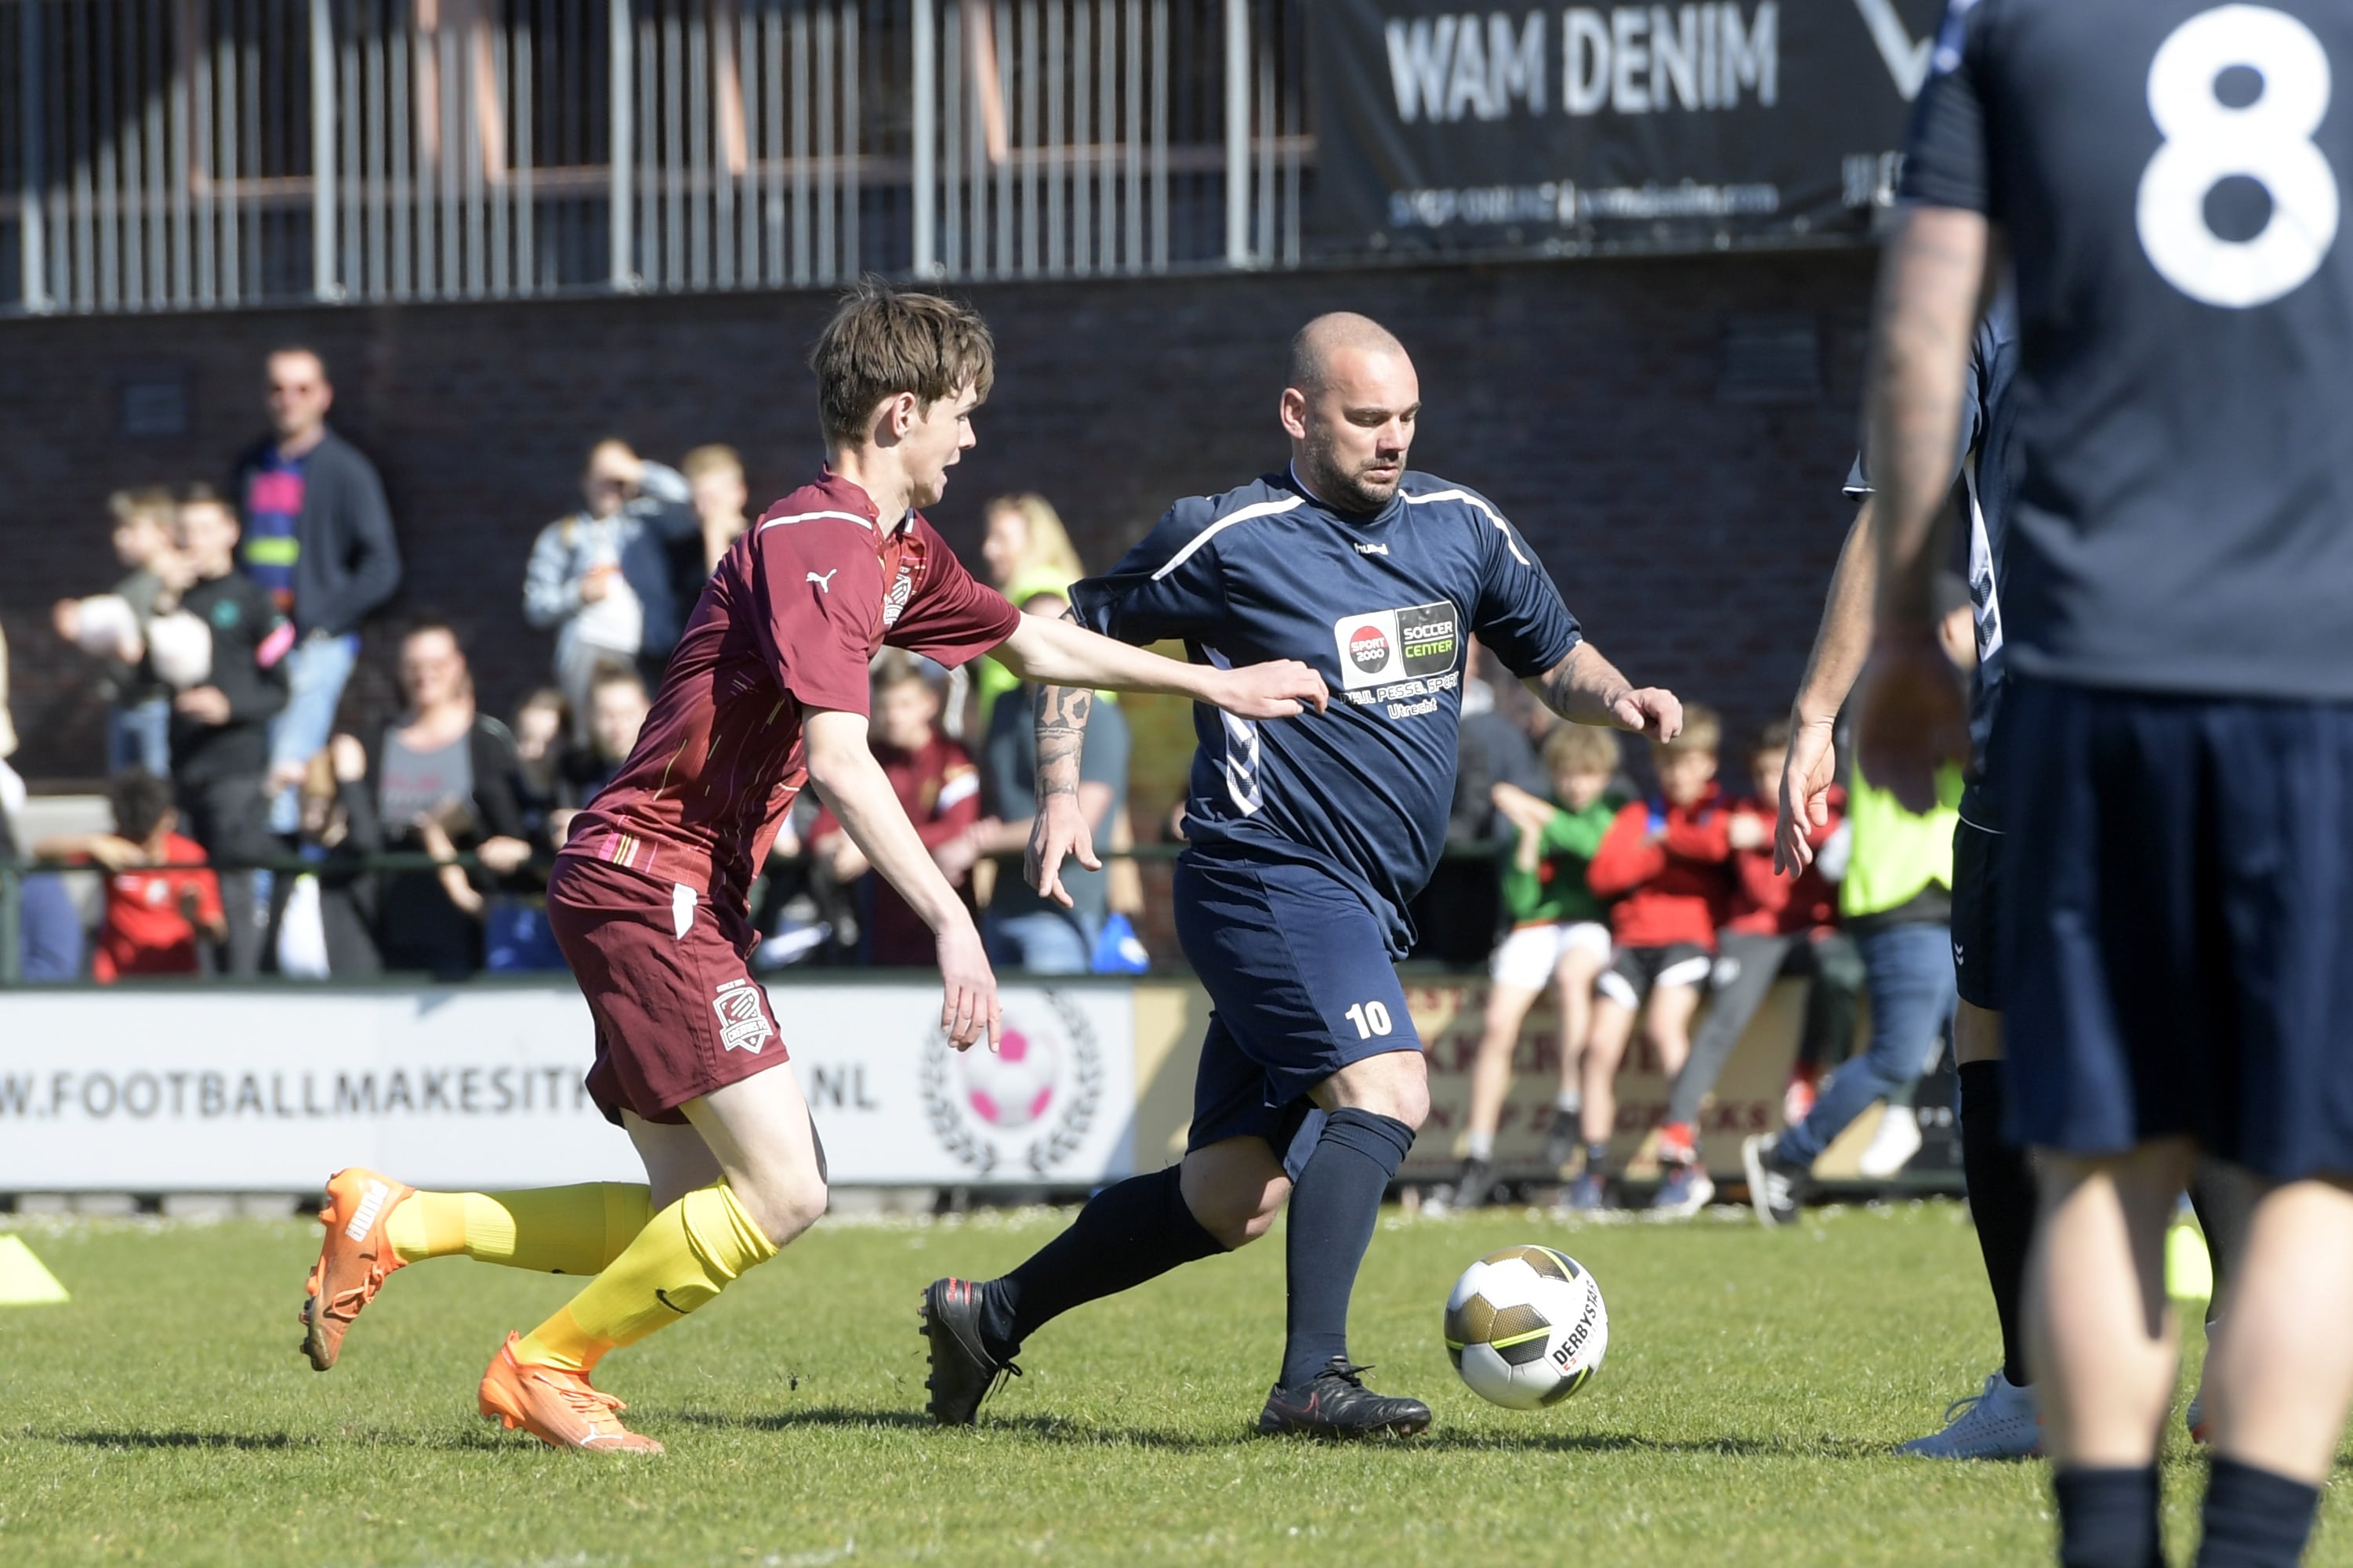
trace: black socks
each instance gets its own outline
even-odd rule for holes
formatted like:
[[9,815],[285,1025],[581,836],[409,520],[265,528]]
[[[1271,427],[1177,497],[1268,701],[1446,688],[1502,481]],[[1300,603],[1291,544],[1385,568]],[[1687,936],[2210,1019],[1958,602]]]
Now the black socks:
[[2001,1333],[2004,1379],[2016,1387],[2028,1384],[2022,1306],[2025,1268],[2034,1230],[2038,1199],[2033,1177],[2023,1150],[2004,1142],[2001,1133],[2003,1101],[2000,1061],[1965,1063],[1957,1068],[1962,1157],[1967,1190]]
[[1315,1147],[1296,1181],[1290,1201],[1287,1260],[1288,1308],[1287,1341],[1280,1384],[1293,1388],[1312,1378],[1335,1355],[1345,1355],[1347,1309],[1357,1272],[1377,1225],[1380,1202],[1412,1143],[1415,1131],[1401,1121],[1363,1110],[1345,1108],[1330,1113]]
[[2196,1562],[2198,1568],[2294,1568],[2300,1559],[2310,1534],[2319,1493],[2314,1487],[2218,1456],[2213,1460],[2203,1508],[2203,1536]]
[[2052,1476],[2061,1530],[2059,1559],[2062,1568],[2166,1568],[2160,1546],[2158,1470],[2155,1465],[2140,1468],[2073,1468],[2057,1471]]
[[1181,1194],[1179,1166],[1130,1178],[1096,1194],[1068,1229],[1005,1277],[982,1285],[983,1325],[989,1352],[1002,1361],[1016,1353],[1024,1339],[1045,1322],[1083,1302],[1131,1289],[1181,1265],[1226,1250],[1196,1219]]

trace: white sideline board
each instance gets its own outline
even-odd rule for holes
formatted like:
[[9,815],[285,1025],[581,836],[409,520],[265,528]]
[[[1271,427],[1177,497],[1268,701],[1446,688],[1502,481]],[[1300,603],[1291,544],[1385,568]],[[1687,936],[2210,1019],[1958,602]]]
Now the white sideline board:
[[[566,977],[543,986],[221,989],[184,986],[0,993],[0,1192],[307,1192],[343,1165],[368,1164],[415,1184],[444,1188],[507,1187],[644,1178],[627,1136],[601,1117],[580,1083],[594,1052],[586,1005]],[[768,998],[838,1185],[1094,1185],[1134,1172],[1134,1004],[1127,986],[1015,987],[1002,993],[1009,1047],[1002,1056],[952,1051],[939,1031],[937,985],[806,983],[768,986]]]

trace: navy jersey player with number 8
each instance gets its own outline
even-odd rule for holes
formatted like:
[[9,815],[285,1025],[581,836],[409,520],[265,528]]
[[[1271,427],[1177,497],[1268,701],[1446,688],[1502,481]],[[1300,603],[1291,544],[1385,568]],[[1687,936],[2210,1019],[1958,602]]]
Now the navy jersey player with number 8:
[[2296,1562],[2333,1468],[2353,1383],[2353,258],[2339,220],[2353,159],[2353,107],[2338,100],[2353,62],[2353,8],[2340,0],[1954,0],[1921,96],[1882,281],[1871,416],[1872,470],[1886,516],[1878,643],[1863,700],[1862,743],[1873,778],[1921,782],[1940,749],[1959,750],[1958,697],[1924,652],[1926,541],[1948,474],[1970,323],[1998,227],[2011,247],[2019,304],[2018,438],[2025,462],[2009,531],[2003,641],[2012,685],[1990,741],[2003,795],[2008,1126],[2036,1152],[2043,1204],[2031,1274],[2030,1330],[2065,1564],[2139,1568],[2163,1562],[2157,1445],[2178,1368],[2160,1240],[2175,1195],[2201,1152],[2258,1194],[2206,1365],[2205,1408],[2213,1451],[2198,1562],[2211,1568],[2273,1568]]
[[[1073,616],[1130,644],[1180,638],[1193,661],[1221,666],[1296,658],[1321,672],[1341,699],[1310,721],[1233,724],[1201,708],[1174,901],[1179,940],[1215,1005],[1201,1055],[1187,1152],[1181,1165],[1120,1183],[1094,1197],[1066,1233],[1001,1279],[935,1281],[924,1297],[934,1415],[965,1424],[1029,1334],[1061,1311],[1256,1238],[1288,1200],[1288,1324],[1282,1366],[1258,1429],[1343,1436],[1421,1432],[1430,1416],[1421,1401],[1374,1394],[1346,1353],[1347,1303],[1384,1195],[1429,1109],[1422,1049],[1393,966],[1413,938],[1404,909],[1437,862],[1453,793],[1467,639],[1474,636],[1566,719],[1673,736],[1682,708],[1666,690],[1634,688],[1589,645],[1522,537],[1483,496],[1405,468],[1420,402],[1414,366],[1394,336],[1366,317],[1320,316],[1295,337],[1280,415],[1293,448],[1291,468],[1223,495],[1181,500],[1113,572],[1072,588]],[[1039,698],[1039,805],[1029,866],[1033,885],[1051,896],[1064,858],[1094,864],[1074,790],[1089,693],[1050,688]]]

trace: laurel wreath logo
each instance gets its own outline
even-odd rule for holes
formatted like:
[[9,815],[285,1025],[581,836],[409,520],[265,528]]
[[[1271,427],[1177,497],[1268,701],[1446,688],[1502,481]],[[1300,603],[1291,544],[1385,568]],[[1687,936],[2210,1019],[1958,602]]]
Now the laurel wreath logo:
[[[1048,990],[1043,996],[1062,1028],[1070,1048],[1069,1077],[1061,1112],[1041,1131],[1031,1137],[1018,1156],[1022,1164],[1037,1176],[1048,1175],[1082,1144],[1092,1126],[1102,1100],[1105,1073],[1096,1037],[1083,1013],[1060,992]],[[950,1084],[954,1049],[944,1031],[935,1031],[923,1057],[918,1084],[927,1119],[942,1147],[954,1158],[983,1177],[997,1172],[1002,1157],[996,1141],[977,1131]]]

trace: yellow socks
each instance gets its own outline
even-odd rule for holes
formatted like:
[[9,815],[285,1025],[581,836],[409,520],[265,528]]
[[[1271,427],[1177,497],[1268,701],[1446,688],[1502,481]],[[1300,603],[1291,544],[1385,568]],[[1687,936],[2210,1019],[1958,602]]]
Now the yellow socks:
[[385,1220],[385,1235],[403,1262],[456,1255],[527,1270],[586,1276],[599,1273],[622,1253],[651,1217],[649,1190],[644,1184],[590,1184],[497,1194],[418,1192],[395,1207]]
[[610,1349],[629,1344],[711,1300],[744,1271],[774,1256],[776,1250],[723,1181],[691,1193],[652,1217],[628,1247],[568,1304],[516,1345],[515,1360],[586,1373]]

